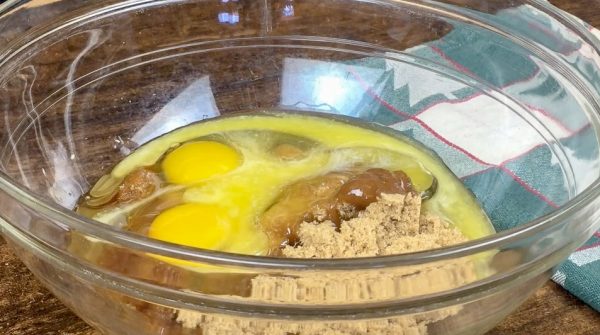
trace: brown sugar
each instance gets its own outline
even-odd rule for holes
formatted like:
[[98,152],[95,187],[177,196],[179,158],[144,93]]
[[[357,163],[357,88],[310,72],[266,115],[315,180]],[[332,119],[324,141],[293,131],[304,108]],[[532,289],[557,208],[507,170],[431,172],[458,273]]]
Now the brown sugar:
[[317,223],[317,222],[301,224],[298,231],[299,238],[302,244],[296,248],[288,246],[282,251],[286,257],[301,258],[346,258],[390,255],[434,249],[462,242],[466,240],[462,233],[436,216],[421,213],[421,198],[417,195],[410,193],[405,195],[401,194],[382,194],[380,200],[368,206],[366,210],[359,213],[357,218],[351,219],[343,222],[338,233],[335,224],[331,222]]
[[384,193],[403,194],[415,192],[409,177],[402,171],[390,171],[383,169],[373,168],[362,172],[352,171],[333,172],[323,175],[299,181],[290,185],[282,192],[282,196],[268,209],[263,213],[259,219],[260,224],[274,245],[275,254],[280,254],[282,246],[295,246],[299,243],[298,228],[304,222],[310,222],[321,223],[325,221],[335,224],[339,228],[343,221],[347,221],[358,216],[359,212],[363,211]]
[[157,189],[160,182],[159,178],[155,174],[148,170],[143,168],[140,168],[127,175],[119,188],[117,195],[117,201],[121,203],[135,201],[146,197],[153,193]]
[[[414,193],[389,195],[383,194],[356,217],[342,222],[339,231],[333,222],[303,222],[297,231],[300,242],[296,247],[286,246],[283,250],[284,257],[305,258],[352,258],[391,255],[432,249],[462,242],[467,240],[459,231],[440,218],[422,211],[421,198]],[[452,289],[477,280],[477,265],[473,259],[461,259],[420,266],[407,266],[393,268],[334,272],[300,271],[278,275],[259,275],[253,278],[250,297],[244,299],[254,302],[314,305],[364,303],[411,297]],[[355,335],[368,333],[385,335],[408,334],[428,334],[428,324],[440,321],[459,312],[461,308],[453,307],[414,315],[400,316],[374,320],[333,321],[293,321],[271,320],[214,315],[182,310],[177,313],[177,321],[187,328],[201,328],[204,334],[290,334],[307,335],[328,334]]]

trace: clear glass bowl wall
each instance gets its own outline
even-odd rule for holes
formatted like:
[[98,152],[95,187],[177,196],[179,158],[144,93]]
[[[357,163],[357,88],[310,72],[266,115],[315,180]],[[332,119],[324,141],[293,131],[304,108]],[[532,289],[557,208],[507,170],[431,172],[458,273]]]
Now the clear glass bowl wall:
[[[583,25],[541,1],[277,1],[62,1],[7,1],[0,13],[0,171],[0,229],[33,273],[82,318],[105,334],[207,334],[222,332],[217,326],[185,327],[174,320],[183,310],[210,319],[236,319],[231,332],[259,333],[270,327],[306,334],[319,333],[319,329],[356,330],[356,322],[368,321],[371,327],[436,334],[480,334],[491,328],[548,278],[553,268],[598,228],[598,117],[600,88],[598,42]],[[78,198],[103,174],[139,145],[178,127],[209,118],[254,110],[295,110],[350,116],[398,130],[430,146],[476,195],[492,219],[499,234],[450,248],[408,255],[357,260],[330,261],[282,260],[231,255],[167,245],[91,222],[71,212]],[[409,290],[317,305],[253,299],[243,291],[226,295],[208,283],[224,279],[165,265],[146,271],[132,270],[134,264],[156,263],[158,255],[203,263],[242,283],[257,275],[301,277],[319,275],[361,279],[395,271],[420,275],[419,282],[430,283],[423,289]],[[449,273],[457,273],[465,260],[490,259],[490,271],[455,283],[445,282],[435,270],[442,264]],[[524,209],[510,182],[526,184],[538,201]],[[539,184],[529,183],[533,169],[548,174]],[[89,241],[88,248],[73,250],[73,239]],[[534,162],[517,156],[535,150]],[[464,125],[457,136],[456,124]],[[108,256],[99,261],[97,252]]]

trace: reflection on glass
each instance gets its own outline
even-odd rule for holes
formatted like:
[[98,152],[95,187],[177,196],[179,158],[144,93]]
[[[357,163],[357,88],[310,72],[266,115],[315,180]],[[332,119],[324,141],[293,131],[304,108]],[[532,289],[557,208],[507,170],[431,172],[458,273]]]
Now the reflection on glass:
[[372,99],[368,92],[377,94],[382,91],[382,79],[385,74],[385,70],[341,63],[295,58],[285,58],[282,85],[281,104],[283,108],[292,109],[305,109],[330,112],[352,116],[358,116],[364,108]]
[[294,7],[293,0],[289,0],[291,1],[286,1],[282,10],[282,15],[285,17],[290,17],[294,16]]
[[169,102],[158,112],[140,129],[134,135],[131,140],[140,145],[150,140],[175,129],[201,120],[214,117],[220,114],[217,107],[210,84],[209,76],[205,76],[193,82],[177,96]]
[[236,10],[230,13],[228,12],[220,12],[218,15],[218,20],[220,23],[231,24],[235,24],[239,22],[240,20],[239,12]]
[[338,106],[342,105],[344,100],[348,99],[347,95],[350,93],[351,85],[347,85],[347,80],[339,77],[334,74],[331,76],[325,75],[317,78],[314,86],[314,90],[313,94],[315,99],[321,103],[331,106]]
[[218,17],[218,22],[223,24],[234,25],[240,22],[240,16],[239,11],[241,7],[237,0],[220,0],[222,10],[218,14],[217,19]]

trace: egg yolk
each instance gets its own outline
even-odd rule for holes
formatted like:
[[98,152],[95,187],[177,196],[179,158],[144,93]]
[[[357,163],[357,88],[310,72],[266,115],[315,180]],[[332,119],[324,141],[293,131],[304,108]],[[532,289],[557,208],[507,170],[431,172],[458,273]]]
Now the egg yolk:
[[192,184],[211,177],[224,174],[234,169],[240,165],[242,160],[241,155],[234,149],[222,143],[211,141],[198,141],[184,144],[174,150],[166,156],[162,163],[162,168],[166,178],[169,182],[177,184]]
[[163,212],[155,218],[149,229],[148,236],[155,239],[192,247],[207,249],[219,250],[229,234],[230,229],[227,217],[223,214],[224,210],[216,205],[200,204],[191,203],[174,207]]

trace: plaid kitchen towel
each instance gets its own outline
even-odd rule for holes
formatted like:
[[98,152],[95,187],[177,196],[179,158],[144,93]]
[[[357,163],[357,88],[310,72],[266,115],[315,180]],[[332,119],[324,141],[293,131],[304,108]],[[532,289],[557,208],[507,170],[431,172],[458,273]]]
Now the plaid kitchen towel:
[[[411,64],[379,58],[370,58],[344,63],[336,63],[302,59],[285,59],[281,105],[337,112],[390,126],[423,143],[438,153],[480,200],[497,230],[504,230],[525,223],[558,207],[589,185],[600,176],[598,141],[585,114],[572,94],[566,94],[567,84],[556,81],[549,71],[521,50],[485,30],[454,22],[452,31],[440,39],[411,49],[396,57],[413,57],[435,62],[490,83],[516,98],[532,112],[535,121],[518,115],[488,95],[465,84],[446,80],[440,75]],[[549,50],[561,55],[571,67],[580,71],[600,90],[600,73],[595,71],[600,65],[600,57],[552,18],[527,5],[487,15],[478,14],[481,18],[515,31],[524,36],[534,37]],[[568,258],[558,269],[552,279],[600,312],[600,231],[591,239]],[[556,137],[562,148],[561,154],[553,151],[542,134],[530,125],[537,120]],[[577,177],[577,188],[567,187],[565,171],[571,169]],[[569,169],[562,168],[566,161],[570,163]]]

